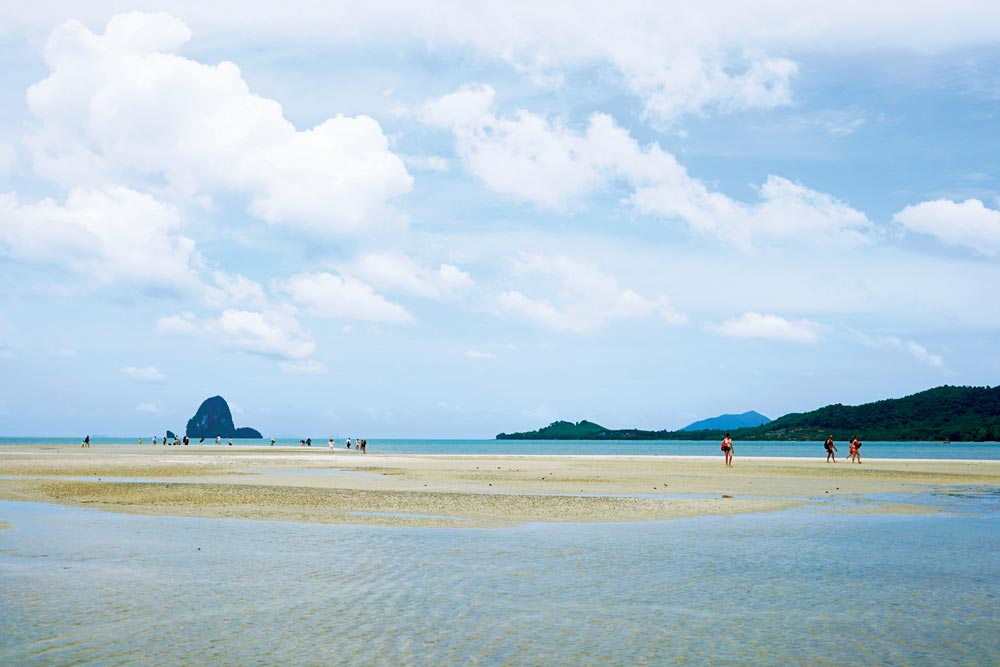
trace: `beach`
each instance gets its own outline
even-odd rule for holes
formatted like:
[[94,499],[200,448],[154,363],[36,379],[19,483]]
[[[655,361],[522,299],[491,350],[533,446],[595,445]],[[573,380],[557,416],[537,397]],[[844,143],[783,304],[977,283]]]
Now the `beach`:
[[861,464],[808,459],[737,457],[733,468],[724,468],[722,457],[380,455],[322,448],[113,446],[88,448],[32,445],[3,447],[0,451],[0,500],[34,501],[137,514],[371,525],[462,527],[501,527],[534,522],[628,522],[769,512],[798,507],[864,513],[915,513],[936,511],[924,505],[905,502],[908,495],[938,488],[1000,487],[1000,461],[867,459]]

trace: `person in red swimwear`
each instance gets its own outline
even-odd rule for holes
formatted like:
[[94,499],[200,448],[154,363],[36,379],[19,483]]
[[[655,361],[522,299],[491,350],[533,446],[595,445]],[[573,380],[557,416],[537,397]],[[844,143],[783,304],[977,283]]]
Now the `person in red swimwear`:
[[725,455],[725,466],[732,466],[733,452],[733,442],[729,432],[727,432],[722,442],[721,449]]
[[849,452],[850,454],[850,460],[859,464],[861,463],[860,453],[860,449],[862,444],[857,435],[855,435],[850,444],[850,448]]

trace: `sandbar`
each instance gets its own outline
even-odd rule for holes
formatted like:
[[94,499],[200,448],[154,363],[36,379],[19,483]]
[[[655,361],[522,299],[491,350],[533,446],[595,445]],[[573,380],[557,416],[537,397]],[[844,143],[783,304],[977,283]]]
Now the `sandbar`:
[[1000,489],[1000,461],[907,460],[867,459],[861,465],[817,459],[738,457],[730,469],[717,457],[629,456],[419,455],[364,454],[326,448],[193,446],[95,446],[88,448],[47,445],[13,445],[0,448],[0,499],[56,503],[138,514],[423,527],[499,527],[531,522],[611,522],[646,521],[775,511],[795,507],[867,513],[907,513],[936,511],[904,500],[913,494],[938,489]]

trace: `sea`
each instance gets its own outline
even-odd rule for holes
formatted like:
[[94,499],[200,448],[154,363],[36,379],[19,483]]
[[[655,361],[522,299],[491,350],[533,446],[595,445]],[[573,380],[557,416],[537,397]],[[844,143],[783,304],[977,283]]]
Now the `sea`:
[[[63,665],[142,666],[204,665],[541,666],[911,665],[1000,666],[1000,488],[935,486],[871,498],[876,501],[926,506],[932,514],[858,514],[857,499],[816,498],[804,507],[771,513],[647,522],[588,524],[529,524],[503,529],[382,527],[134,515],[38,503],[0,501],[0,665],[18,667]],[[716,454],[717,443],[621,443],[369,440],[369,449],[394,453]],[[996,458],[996,444],[866,443],[873,457],[904,458]],[[820,443],[737,443],[737,455],[816,456]]]
[[0,531],[0,664],[12,666],[337,665],[545,666],[894,665],[1000,665],[1000,514],[996,490],[969,490],[921,499],[945,512],[931,515],[869,515],[808,508],[768,514],[615,524],[534,524],[494,530],[315,525],[261,521],[135,516],[33,503],[0,502],[0,517],[14,527]]
[[[693,456],[720,455],[720,443],[715,441],[620,441],[596,440],[528,440],[464,439],[366,439],[368,453],[439,455],[616,455],[643,456]],[[863,442],[862,457],[901,459],[937,459],[1000,460],[1000,442],[876,442]],[[800,458],[825,457],[823,442],[750,441],[735,444],[735,456],[795,457]],[[79,445],[84,437],[0,437],[0,445]],[[91,445],[137,445],[137,438],[91,436]],[[233,439],[236,446],[268,446],[269,438],[261,439]],[[277,438],[276,447],[298,447],[300,438]],[[328,436],[314,437],[303,435],[301,439],[311,438],[313,447],[327,447]],[[847,456],[848,443],[842,442],[838,444],[839,455]],[[335,447],[344,448],[346,438],[339,437],[335,439]],[[152,436],[143,438],[143,445],[151,445]],[[214,445],[214,439],[206,439],[204,445]],[[199,446],[198,439],[193,439],[191,446]]]

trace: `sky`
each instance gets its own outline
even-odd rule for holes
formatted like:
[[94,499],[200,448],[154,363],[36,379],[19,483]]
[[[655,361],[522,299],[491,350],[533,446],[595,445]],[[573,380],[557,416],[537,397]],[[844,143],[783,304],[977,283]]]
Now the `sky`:
[[773,418],[834,403],[859,404],[942,385],[1000,385],[1000,4],[993,2],[728,2],[334,2],[91,2],[10,3],[0,11],[0,395],[0,435],[150,435],[183,428],[202,400],[218,393],[229,401],[236,423],[276,437],[476,438],[585,418],[611,428],[674,429],[717,414],[755,410]]

